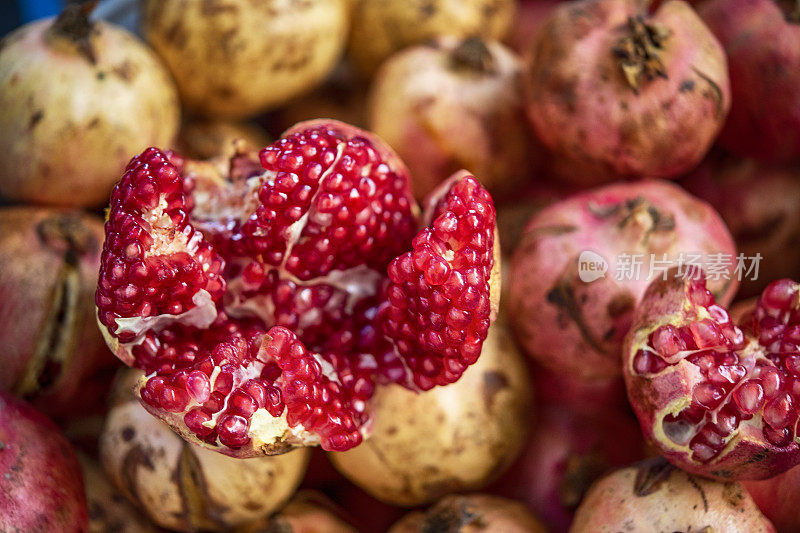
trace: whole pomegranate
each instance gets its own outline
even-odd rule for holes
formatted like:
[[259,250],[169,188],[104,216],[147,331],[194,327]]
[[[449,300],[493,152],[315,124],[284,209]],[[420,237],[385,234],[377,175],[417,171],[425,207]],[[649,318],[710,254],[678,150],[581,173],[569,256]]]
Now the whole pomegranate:
[[84,533],[88,526],[87,506],[82,477],[76,456],[72,448],[53,423],[27,404],[5,392],[0,392],[0,531],[17,531],[29,533],[48,533],[54,531]]
[[388,533],[424,533],[436,531],[452,533],[469,533],[477,531],[484,533],[545,533],[546,529],[523,505],[518,502],[495,496],[480,494],[447,496],[426,511],[414,511],[405,516],[390,529]]
[[772,478],[758,481],[746,481],[742,483],[761,511],[776,527],[780,531],[792,532],[800,529],[800,483],[800,468],[795,467]]
[[761,255],[757,272],[744,276],[737,297],[758,295],[771,280],[798,275],[800,271],[800,211],[797,207],[800,203],[800,168],[771,166],[760,164],[753,160],[740,160],[716,153],[695,171],[681,180],[681,184],[693,194],[708,202],[718,211],[730,230],[740,253],[747,259]]
[[687,3],[677,0],[665,2],[652,14],[646,13],[647,3],[636,0],[580,0],[560,4],[536,34],[529,60],[527,83],[527,114],[539,139],[553,154],[553,171],[565,180],[583,184],[593,184],[620,178],[674,178],[698,164],[712,144],[726,117],[731,102],[725,54],[713,35]]
[[794,0],[711,0],[700,5],[699,12],[704,21],[719,40],[728,55],[733,104],[719,140],[720,144],[738,154],[768,161],[797,161],[800,157],[800,9]]
[[87,387],[90,376],[102,366],[111,364],[113,360],[97,329],[94,314],[93,298],[103,239],[103,226],[98,218],[81,212],[27,207],[0,207],[0,336],[4,347],[0,355],[0,388],[31,400],[41,411],[58,418],[95,406],[103,393],[102,387]]
[[623,367],[629,398],[645,435],[667,459],[686,471],[718,479],[762,479],[776,475],[800,463],[800,438],[796,433],[800,391],[800,285],[786,278],[770,283],[751,310],[739,314],[736,324],[707,288],[700,272],[690,269],[683,273],[671,271],[666,279],[656,279],[648,288],[636,310],[634,322],[625,343]]
[[729,279],[721,278],[710,286],[724,304],[731,300],[738,284],[734,273],[736,249],[727,228],[712,208],[669,182],[644,181],[611,185],[576,195],[554,204],[534,215],[525,229],[511,262],[507,305],[514,330],[525,351],[544,367],[585,380],[607,380],[621,375],[620,356],[624,337],[631,325],[634,308],[652,278],[661,275],[669,262],[709,261],[718,259],[716,266],[729,274]]
[[236,155],[238,145],[240,150],[257,150],[269,143],[269,137],[266,131],[255,123],[197,118],[193,118],[183,121],[175,146],[178,152],[187,157],[198,159],[209,159],[220,156],[229,158]]
[[177,131],[180,111],[176,89],[166,69],[148,47],[124,29],[102,21],[88,21],[88,8],[72,4],[57,18],[32,22],[6,36],[0,49],[0,144],[0,194],[11,200],[69,206],[98,206],[107,198],[116,178],[131,154],[153,144],[170,144]]
[[316,0],[312,2],[288,2],[284,0],[266,0],[255,2],[242,2],[238,0],[192,0],[181,2],[164,2],[160,0],[146,0],[143,7],[142,28],[144,36],[166,63],[176,80],[183,104],[191,113],[218,118],[245,118],[277,106],[294,96],[310,89],[332,70],[344,47],[347,34],[349,0]]
[[297,493],[281,511],[273,516],[237,529],[235,533],[357,533],[356,529],[341,518],[343,512],[331,501],[322,494],[314,491],[302,491]]
[[413,506],[430,503],[449,493],[483,488],[503,472],[518,455],[524,442],[531,405],[530,387],[523,358],[516,349],[507,330],[501,322],[496,322],[491,328],[480,359],[456,384],[419,393],[395,385],[379,389],[372,400],[375,419],[370,437],[364,445],[345,452],[333,452],[328,455],[335,467],[350,480],[378,499],[394,505]]
[[111,198],[96,301],[99,319],[110,346],[125,363],[146,371],[136,390],[144,406],[187,439],[232,456],[247,457],[285,452],[293,447],[320,444],[327,450],[346,450],[359,444],[370,428],[369,401],[378,386],[394,382],[415,391],[453,383],[477,360],[498,304],[499,263],[495,258],[495,212],[490,195],[466,172],[457,173],[430,196],[421,220],[409,188],[408,172],[396,155],[375,135],[338,122],[323,120],[301,123],[258,154],[236,154],[227,165],[189,162],[151,148],[132,160]]
[[128,501],[121,493],[111,486],[105,474],[95,460],[78,452],[78,458],[82,470],[88,507],[89,521],[88,533],[155,533],[159,530],[143,516],[141,512]]
[[620,410],[604,410],[590,414],[578,413],[562,406],[550,406],[545,409],[533,427],[531,435],[520,457],[496,484],[498,494],[522,501],[539,516],[551,532],[567,532],[575,511],[593,482],[613,468],[622,467],[644,457],[644,442],[635,419],[631,415]]
[[692,475],[675,468],[662,459],[658,458],[645,461],[609,474],[593,486],[577,511],[570,533],[592,533],[628,531],[684,531],[740,533],[775,533],[775,528],[760,512],[741,484],[736,482],[717,482]]
[[160,526],[181,531],[225,531],[265,517],[282,507],[294,492],[301,481],[307,465],[309,450],[301,449],[277,457],[260,457],[246,461],[228,457],[186,442],[172,432],[165,424],[148,414],[133,395],[132,388],[141,372],[125,368],[119,377],[100,441],[100,457],[102,465],[112,484]]
[[363,74],[372,75],[386,58],[402,48],[442,36],[448,35],[460,38],[475,36],[500,40],[507,34],[515,13],[515,0],[434,0],[423,2],[416,0],[353,0],[349,52],[350,57]]
[[369,128],[389,143],[407,164],[411,173],[414,193],[419,197],[426,195],[456,170],[464,168],[480,177],[484,186],[494,194],[513,191],[528,177],[528,138],[522,108],[521,64],[517,57],[500,43],[471,37],[461,40],[454,37],[445,37],[427,44],[407,48],[390,57],[379,70],[370,90]]

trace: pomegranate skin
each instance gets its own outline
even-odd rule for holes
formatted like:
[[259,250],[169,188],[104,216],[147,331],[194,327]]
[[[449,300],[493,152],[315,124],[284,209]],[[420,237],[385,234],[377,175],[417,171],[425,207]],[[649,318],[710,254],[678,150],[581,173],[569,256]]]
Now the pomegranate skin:
[[4,346],[1,358],[0,388],[27,399],[47,415],[58,419],[97,408],[103,387],[87,388],[87,381],[96,370],[114,365],[114,361],[97,328],[94,315],[93,294],[97,281],[104,227],[98,217],[75,211],[26,207],[7,207],[0,209],[0,333]]
[[570,530],[571,533],[609,533],[623,531],[721,531],[728,533],[774,533],[775,529],[768,519],[763,516],[740,483],[734,482],[718,482],[691,475],[675,468],[659,458],[648,460],[610,474],[595,484],[578,510]]
[[636,421],[631,414],[615,409],[599,411],[591,414],[578,413],[557,405],[546,406],[534,425],[521,456],[495,485],[497,493],[523,502],[538,516],[552,532],[567,532],[574,513],[592,483],[612,469],[627,465],[644,457],[644,442]]
[[0,392],[0,531],[22,531],[32,533],[44,533],[54,531],[84,533],[88,527],[88,519],[86,499],[80,466],[71,446],[51,421],[22,401],[11,396],[4,392]]
[[720,41],[728,56],[733,104],[719,139],[721,145],[740,155],[773,162],[798,160],[800,156],[800,54],[800,13],[792,1],[756,0],[712,0],[701,4],[698,10],[702,18]]
[[[644,12],[645,4],[634,0],[586,0],[559,4],[537,34],[529,60],[529,71],[526,78],[527,114],[539,139],[553,153],[552,171],[564,180],[585,185],[595,184],[621,178],[674,178],[695,166],[710,148],[722,125],[730,105],[730,92],[725,55],[719,43],[688,4],[679,0],[666,2],[651,15]],[[651,56],[647,59],[636,55],[636,49],[647,49]]]
[[[171,143],[178,129],[180,106],[175,86],[167,70],[153,52],[136,37],[124,29],[102,21],[91,22],[73,20],[64,35],[55,31],[54,19],[45,19],[27,24],[4,38],[0,54],[0,164],[3,170],[0,180],[0,194],[11,200],[52,205],[96,207],[103,203],[131,154],[153,144],[164,145]],[[75,27],[88,33],[85,38],[75,38]],[[74,4],[66,10],[74,13],[82,8]]]
[[[634,323],[626,339],[623,357],[623,372],[629,399],[646,439],[669,461],[687,472],[719,480],[757,480],[772,477],[800,463],[800,445],[794,431],[797,414],[797,390],[793,364],[799,350],[792,343],[800,306],[800,285],[790,280],[779,280],[770,284],[752,309],[734,309],[738,327],[725,310],[714,302],[702,279],[687,279],[672,270],[666,280],[656,279],[651,283],[637,308]],[[675,333],[667,341],[663,340],[668,332]]]
[[[673,261],[682,254],[727,254],[729,271],[733,273],[736,249],[730,234],[721,219],[711,207],[693,197],[674,184],[656,180],[611,185],[569,197],[537,213],[529,222],[512,257],[508,284],[515,289],[509,292],[507,302],[511,324],[523,349],[542,366],[555,372],[566,373],[585,380],[607,380],[621,375],[620,358],[624,337],[631,325],[634,308],[647,287],[651,254],[660,260],[665,253]],[[600,255],[608,265],[606,275],[587,284],[579,278],[578,263],[581,253],[587,251]],[[619,254],[644,254],[640,276],[617,281],[616,272],[624,258]],[[735,275],[732,279],[713,281],[712,290],[724,304],[731,301],[738,285]]]
[[471,494],[447,496],[427,510],[411,512],[389,529],[389,533],[424,533],[434,531],[445,531],[449,533],[470,533],[478,531],[485,533],[545,533],[546,529],[520,502],[485,494],[475,493]]
[[423,198],[452,173],[463,168],[478,176],[482,184],[495,195],[512,192],[527,180],[528,174],[528,139],[522,105],[521,62],[513,53],[498,42],[471,37],[462,40],[454,37],[443,37],[431,43],[407,48],[390,57],[376,74],[369,93],[369,128],[396,150],[411,171],[412,189],[417,198]]
[[800,169],[790,166],[781,166],[762,164],[752,159],[742,160],[722,154],[713,154],[700,167],[681,180],[681,185],[694,195],[710,203],[719,213],[730,230],[739,251],[748,259],[761,254],[757,279],[745,275],[736,298],[758,295],[771,280],[795,276],[800,270],[800,212],[797,208],[800,203]]
[[769,479],[758,481],[742,481],[743,484],[763,514],[772,521],[778,531],[790,532],[800,530],[800,488],[800,468],[796,467]]

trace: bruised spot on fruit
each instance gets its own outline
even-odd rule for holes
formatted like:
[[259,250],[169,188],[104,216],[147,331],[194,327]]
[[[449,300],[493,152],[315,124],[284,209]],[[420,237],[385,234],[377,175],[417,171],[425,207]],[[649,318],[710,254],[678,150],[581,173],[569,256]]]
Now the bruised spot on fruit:
[[42,120],[44,116],[44,112],[42,110],[38,110],[33,113],[29,121],[28,126],[28,130],[33,130]]
[[217,0],[203,0],[201,4],[201,13],[205,16],[212,16],[227,12],[233,13],[237,11],[238,7],[235,3]]
[[493,408],[495,399],[498,393],[509,386],[510,383],[508,377],[503,373],[496,371],[489,371],[484,373],[483,378],[483,395],[487,411],[491,411]]
[[122,436],[123,440],[127,442],[131,440],[135,437],[135,431],[132,427],[128,426],[129,427],[125,427],[122,431]]
[[743,505],[746,499],[745,495],[742,489],[742,485],[734,482],[725,482],[723,490],[723,500],[733,508],[738,508],[743,511]]
[[137,67],[129,61],[125,60],[120,64],[112,67],[111,72],[116,75],[124,81],[129,83],[132,82],[138,73]]
[[481,517],[473,511],[467,501],[463,499],[459,499],[448,505],[437,506],[427,512],[424,521],[421,525],[420,531],[433,532],[456,532],[461,531],[464,526],[475,525],[482,530]]
[[596,448],[584,454],[575,454],[568,457],[564,466],[564,474],[558,487],[559,502],[567,508],[573,508],[577,507],[593,482],[599,478],[609,467],[603,453]]
[[636,477],[634,483],[633,492],[636,497],[645,497],[659,491],[675,469],[673,466],[664,459],[659,457],[651,460],[647,460],[639,464]]
[[436,10],[436,3],[432,0],[427,0],[422,2],[419,6],[419,11],[422,18],[426,18],[431,16],[435,14]]
[[100,118],[98,117],[94,117],[87,125],[87,129],[92,129],[100,125]]
[[725,98],[722,90],[718,84],[711,77],[695,67],[692,68],[696,75],[705,81],[708,85],[711,91],[711,93],[704,91],[702,96],[713,99],[715,105],[715,115],[717,118],[722,117],[725,113]]
[[182,48],[186,45],[187,37],[184,24],[182,20],[176,20],[173,25],[163,32],[164,39],[169,43],[173,45],[177,48]]
[[570,319],[573,324],[577,327],[583,340],[595,350],[601,353],[607,353],[606,349],[598,343],[589,330],[582,315],[581,308],[576,299],[574,290],[569,280],[562,277],[557,282],[555,286],[550,289],[547,294],[547,302],[561,309],[564,313],[564,318]]
[[686,79],[681,83],[679,87],[679,91],[682,93],[691,92],[694,90],[695,84],[694,80],[690,79]]

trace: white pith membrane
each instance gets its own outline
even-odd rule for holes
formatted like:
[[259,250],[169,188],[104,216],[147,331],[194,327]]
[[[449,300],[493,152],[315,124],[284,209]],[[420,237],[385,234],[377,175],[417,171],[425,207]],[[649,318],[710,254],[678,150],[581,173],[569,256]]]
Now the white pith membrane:
[[[260,188],[276,179],[277,172],[268,170],[244,180],[230,182],[223,177],[224,169],[201,163],[195,176],[199,185],[190,221],[184,232],[174,232],[172,222],[164,211],[167,205],[165,194],[161,193],[159,204],[154,210],[142,214],[143,226],[154,239],[153,245],[145,253],[145,257],[167,256],[186,251],[193,257],[204,237],[201,227],[212,231],[221,227],[229,227],[231,221],[245,223],[259,204],[258,195]],[[276,270],[280,279],[294,282],[299,289],[298,296],[303,297],[303,287],[329,285],[343,292],[348,300],[343,305],[349,314],[358,301],[375,295],[384,276],[377,271],[363,265],[344,270],[333,269],[327,274],[307,281],[299,279],[286,269],[286,262],[310,220],[330,224],[330,215],[316,212],[315,201],[323,189],[320,185],[315,192],[304,215],[285,230],[286,244],[282,262],[279,266],[268,265],[270,270]],[[118,332],[129,331],[138,333],[132,342],[119,343],[122,352],[130,354],[133,347],[143,342],[147,331],[157,332],[178,323],[203,329],[209,327],[218,316],[216,305],[207,290],[199,290],[192,298],[194,307],[178,315],[164,314],[148,317],[117,318]],[[267,453],[281,453],[289,447],[319,445],[320,436],[307,430],[299,423],[291,427],[287,420],[288,408],[285,404],[281,416],[275,417],[263,407],[257,409],[251,417],[248,433],[252,447]],[[230,279],[224,297],[223,307],[231,318],[259,317],[268,329],[275,324],[271,313],[275,306],[268,295],[244,296],[245,283],[241,277]],[[250,380],[259,378],[266,364],[273,362],[261,349],[255,359],[244,365],[239,364],[234,372],[231,390],[235,390]],[[184,412],[175,413],[143,403],[145,408],[162,418],[179,433],[191,438],[193,434],[183,420]],[[328,379],[341,385],[338,375],[331,364],[309,350],[309,354],[315,359]],[[318,179],[321,184],[334,171],[344,152],[346,143],[338,143],[335,159]],[[211,414],[210,420],[202,424],[210,428],[216,427],[218,419],[226,413],[231,394],[226,394],[222,408]],[[147,381],[159,373],[153,372],[140,378],[137,393],[139,397]],[[303,325],[319,317],[312,312],[303,316],[297,335],[301,335]],[[216,365],[209,380],[213,391],[221,368]],[[190,395],[190,400],[184,411],[203,405]],[[372,163],[360,168],[362,177],[370,176]],[[250,258],[234,258],[228,262],[250,263]],[[272,383],[280,389],[283,382],[282,374]],[[367,407],[362,402],[356,402],[355,409],[362,411]],[[368,431],[369,423],[361,427],[362,436]],[[221,451],[227,451],[217,438]],[[331,303],[337,306],[340,302],[334,298]],[[124,359],[133,363],[132,355]]]
[[[649,381],[654,396],[673,398],[652,416],[652,433],[660,447],[687,455],[694,461],[711,465],[721,461],[744,440],[756,442],[761,447],[787,448],[800,442],[798,431],[800,421],[797,417],[787,427],[792,431],[793,439],[780,446],[771,442],[764,435],[764,427],[770,427],[762,415],[770,403],[785,394],[789,395],[786,377],[788,370],[779,367],[765,355],[772,352],[757,339],[750,330],[747,334],[729,317],[733,328],[729,338],[737,348],[724,345],[678,351],[669,357],[651,347],[650,336],[664,326],[687,327],[706,318],[718,324],[728,314],[717,305],[703,306],[692,301],[685,287],[685,293],[681,307],[663,315],[662,320],[648,327],[634,330],[631,344],[637,351],[628,360],[628,372],[634,376],[641,376]],[[735,396],[741,398],[749,392],[739,390],[751,384],[773,372],[773,368],[783,377],[782,384],[784,388],[773,397],[763,396],[756,401],[750,394],[751,401],[761,405],[751,413],[744,412],[738,405]],[[713,387],[718,392],[720,384],[732,385],[715,408],[703,407],[705,414],[699,422],[694,423],[679,416],[698,398],[709,398]],[[734,352],[738,358],[722,364],[714,363],[707,375],[703,375],[701,367],[687,359],[693,355],[711,351],[720,356]],[[690,443],[707,424],[714,424],[729,430],[725,435],[714,434],[724,444],[720,447],[711,447],[701,443],[692,448]],[[638,350],[657,355],[667,365],[656,372],[639,372],[636,367]],[[787,312],[781,321],[785,326],[791,322],[791,314],[800,308],[800,285],[794,284],[793,311]],[[657,385],[651,384],[672,374],[682,376],[681,386],[667,381]],[[733,428],[723,413],[733,409],[739,420]],[[800,351],[781,352],[779,360],[783,363],[786,357],[800,355]],[[712,382],[710,377],[713,370],[716,383]],[[790,409],[797,410],[797,402]],[[667,392],[664,387],[674,389]],[[748,315],[751,321],[754,315]]]

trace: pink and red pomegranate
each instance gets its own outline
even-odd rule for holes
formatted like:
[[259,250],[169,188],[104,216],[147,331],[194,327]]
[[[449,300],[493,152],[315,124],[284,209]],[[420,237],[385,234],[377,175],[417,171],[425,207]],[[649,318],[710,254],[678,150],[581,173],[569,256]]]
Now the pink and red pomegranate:
[[733,274],[736,249],[727,228],[714,210],[671,183],[662,180],[611,185],[576,195],[551,205],[533,216],[525,229],[510,264],[508,301],[509,319],[522,346],[538,363],[550,370],[586,380],[606,380],[620,376],[620,357],[624,338],[632,322],[634,309],[651,279],[676,262],[685,262],[696,256],[701,262],[716,256],[718,265],[731,278],[714,281],[710,288],[726,303],[732,299],[738,282]]
[[719,479],[764,479],[780,473],[800,463],[800,447],[797,433],[798,411],[800,404],[800,284],[788,279],[776,280],[766,288],[753,308],[739,315],[737,325],[707,288],[701,272],[689,269],[684,276],[672,271],[667,280],[657,279],[651,284],[637,309],[634,324],[626,340],[623,367],[629,398],[645,435],[672,463],[689,472]]
[[800,529],[800,468],[795,467],[772,478],[758,481],[744,481],[743,484],[764,515],[772,521],[779,531],[796,531]]
[[577,512],[570,533],[608,533],[624,531],[759,533],[775,533],[775,528],[758,509],[741,484],[737,482],[719,482],[692,475],[674,467],[661,458],[644,461],[610,474],[593,485]]
[[720,136],[720,144],[738,154],[767,161],[797,161],[800,157],[800,10],[796,1],[788,0],[711,0],[701,4],[698,10],[704,21],[719,40],[728,56],[730,75],[732,102],[730,113]]
[[81,470],[71,446],[51,421],[23,401],[0,391],[0,530],[33,533],[48,533],[53,531],[83,533],[88,529],[87,505]]
[[409,188],[408,172],[397,156],[374,135],[336,121],[313,121],[297,125],[258,154],[238,154],[226,165],[200,164],[151,148],[134,158],[112,194],[96,299],[99,320],[114,351],[125,363],[147,372],[136,390],[146,408],[186,438],[231,455],[244,457],[283,452],[295,446],[320,443],[325,450],[346,450],[359,444],[369,429],[368,402],[378,384],[395,383],[422,390],[454,382],[478,357],[496,308],[498,268],[494,255],[495,212],[491,197],[471,175],[458,172],[429,197],[421,220]]
[[681,180],[681,184],[691,193],[708,202],[717,210],[730,230],[739,251],[747,260],[745,269],[754,265],[751,259],[760,254],[761,258],[757,269],[744,276],[737,297],[758,295],[769,282],[778,278],[796,276],[800,269],[800,168],[788,165],[782,166],[761,164],[752,159],[740,160],[721,153],[715,153],[693,172]]
[[632,415],[619,409],[610,408],[606,410],[600,408],[591,414],[575,412],[572,407],[550,406],[543,409],[521,456],[496,485],[496,491],[502,495],[522,501],[541,518],[551,532],[567,532],[576,509],[593,483],[612,469],[624,466],[644,457],[644,442],[636,422]]
[[582,0],[575,2],[565,2],[556,7],[536,34],[529,57],[529,69],[527,77],[527,114],[540,141],[553,153],[553,172],[572,183],[595,184],[621,178],[674,178],[698,164],[712,144],[724,122],[731,100],[725,54],[714,36],[688,4],[679,0],[668,1],[649,14],[646,3],[635,0]]

